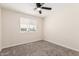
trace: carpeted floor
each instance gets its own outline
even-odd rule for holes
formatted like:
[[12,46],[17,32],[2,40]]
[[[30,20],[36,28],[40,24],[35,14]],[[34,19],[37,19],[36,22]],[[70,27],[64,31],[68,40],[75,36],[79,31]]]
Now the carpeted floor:
[[74,51],[63,47],[57,45],[43,40],[39,40],[41,41],[38,41],[30,43],[25,44],[12,47],[3,49],[0,53],[0,56],[79,56],[79,52]]

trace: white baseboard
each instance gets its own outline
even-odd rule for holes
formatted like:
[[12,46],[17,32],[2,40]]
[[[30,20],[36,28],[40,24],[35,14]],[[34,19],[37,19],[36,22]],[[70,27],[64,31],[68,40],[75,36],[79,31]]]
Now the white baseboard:
[[3,46],[1,50],[5,48],[13,47],[16,46],[29,43],[41,40],[42,39],[37,39],[39,40],[35,40],[27,42],[23,42],[15,44],[4,46]]
[[53,42],[49,40],[44,40],[49,42],[52,43],[53,43],[60,46],[73,50],[79,52],[79,50],[68,46],[66,45],[61,44],[54,42]]
[[[44,40],[50,42],[51,43],[55,43],[53,44],[60,45],[61,46],[72,50],[77,51],[79,52],[79,50],[68,46],[61,44],[54,42],[53,42],[49,40]],[[35,41],[31,41],[24,43],[22,43],[11,45],[4,47],[1,48],[3,49],[0,49],[0,51],[5,48],[11,47],[23,44],[29,43],[37,41],[40,41],[38,40],[33,40]],[[40,40],[41,40],[41,39],[40,38]]]

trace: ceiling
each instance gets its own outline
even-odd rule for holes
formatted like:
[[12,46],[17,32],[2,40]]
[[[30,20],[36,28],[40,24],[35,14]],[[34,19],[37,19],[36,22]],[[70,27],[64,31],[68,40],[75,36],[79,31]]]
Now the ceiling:
[[24,13],[28,14],[39,17],[43,18],[47,16],[51,13],[53,13],[54,7],[52,3],[45,3],[44,6],[49,7],[53,8],[52,9],[51,11],[49,10],[42,10],[42,14],[39,14],[39,12],[33,9],[36,7],[35,3],[0,3],[0,5],[1,7],[13,10]]

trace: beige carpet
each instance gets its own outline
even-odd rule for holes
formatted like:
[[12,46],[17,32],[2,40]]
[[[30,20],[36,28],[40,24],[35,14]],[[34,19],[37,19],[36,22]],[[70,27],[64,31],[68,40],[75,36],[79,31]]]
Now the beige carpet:
[[13,47],[3,49],[0,53],[0,56],[79,56],[79,52],[74,51],[63,47],[57,45],[43,40],[38,41],[34,42],[21,45],[20,45]]

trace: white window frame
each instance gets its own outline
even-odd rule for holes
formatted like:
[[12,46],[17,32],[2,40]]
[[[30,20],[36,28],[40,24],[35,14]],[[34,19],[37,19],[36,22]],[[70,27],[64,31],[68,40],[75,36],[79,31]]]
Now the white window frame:
[[[37,30],[37,21],[36,20],[23,17],[20,17],[20,32],[36,32]],[[24,24],[23,22],[24,20]],[[23,21],[22,22],[22,20],[23,20]],[[32,23],[32,21],[33,21],[33,22]],[[35,21],[35,22],[34,23],[34,21]],[[22,28],[23,28],[23,29],[22,30]]]

